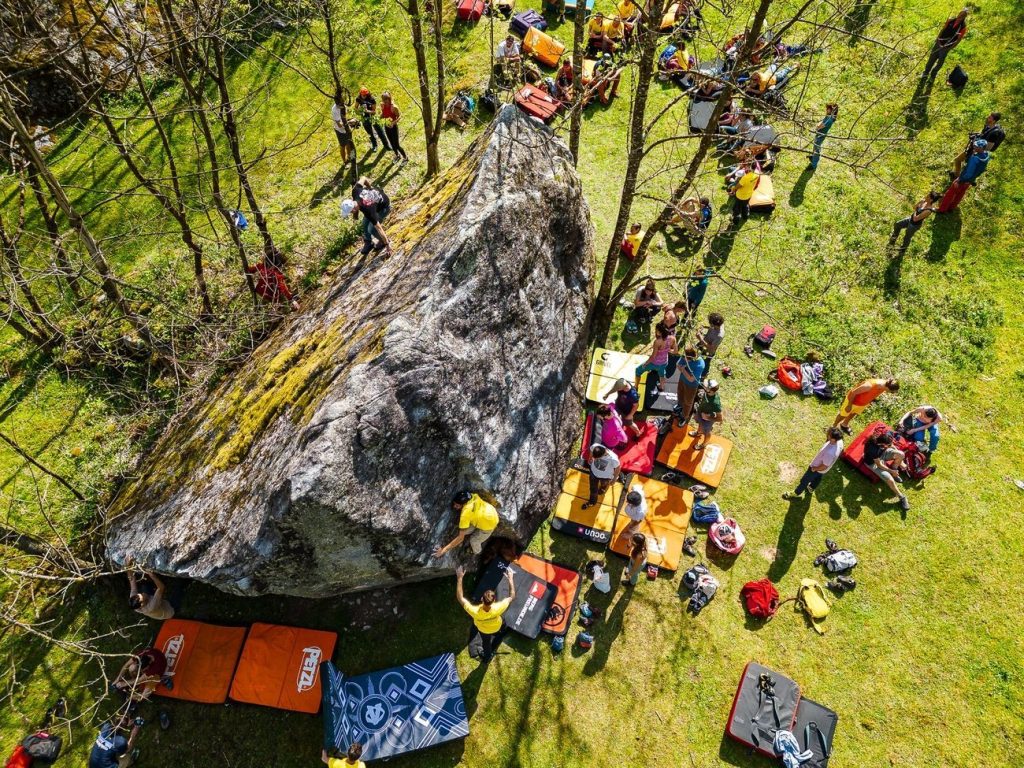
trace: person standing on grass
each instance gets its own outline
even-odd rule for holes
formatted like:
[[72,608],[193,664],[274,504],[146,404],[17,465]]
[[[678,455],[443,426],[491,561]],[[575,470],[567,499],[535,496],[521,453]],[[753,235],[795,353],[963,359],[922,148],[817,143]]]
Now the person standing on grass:
[[[88,768],[125,768],[134,762],[134,745],[142,725],[141,719],[134,719],[128,714],[124,714],[116,721],[107,722],[102,725],[91,749],[88,761]],[[128,733],[127,738],[123,733]]]
[[750,201],[760,181],[760,175],[750,167],[738,178],[730,190],[734,197],[732,220],[734,226],[749,218],[750,208]]
[[711,364],[724,339],[724,318],[719,312],[711,312],[708,317],[708,325],[697,329],[696,336],[699,348],[703,349],[705,365],[704,376],[711,372]]
[[499,516],[495,507],[486,501],[478,494],[464,490],[455,494],[451,502],[451,509],[459,513],[458,534],[447,544],[437,549],[433,554],[434,559],[442,557],[468,538],[473,554],[478,555],[482,552],[484,544],[493,534],[499,522]]
[[827,441],[816,455],[803,475],[793,493],[784,493],[781,497],[785,500],[791,501],[800,497],[806,492],[815,490],[824,476],[831,468],[842,453],[844,447],[842,430],[834,426],[827,429]]
[[377,105],[376,101],[369,89],[364,86],[360,90],[355,100],[361,119],[361,123],[371,142],[371,151],[378,151],[377,139],[379,136],[382,146],[382,151],[391,149],[383,129],[376,117]]
[[708,267],[704,267],[700,272],[692,276],[689,281],[686,294],[687,315],[690,317],[695,317],[699,307],[706,295],[710,282],[710,277],[714,274],[712,269]]
[[947,213],[957,208],[969,189],[977,184],[978,180],[985,171],[991,156],[987,148],[989,143],[984,139],[979,138],[974,141],[973,150],[956,179],[952,182],[939,203],[937,213]]
[[639,437],[641,433],[635,422],[635,418],[639,403],[639,394],[637,389],[630,381],[619,377],[608,392],[603,395],[601,399],[605,400],[613,394],[617,395],[613,406],[621,418],[623,426],[635,437]]
[[469,637],[469,656],[485,663],[492,661],[498,647],[508,632],[508,628],[503,623],[502,616],[507,610],[511,602],[515,599],[516,593],[512,565],[505,568],[505,576],[508,580],[510,593],[508,598],[499,601],[494,590],[484,591],[480,605],[473,605],[465,598],[463,588],[464,568],[460,566],[456,571],[457,580],[456,593],[457,599],[473,622]]
[[360,743],[354,742],[345,753],[338,749],[332,749],[329,754],[327,750],[322,750],[322,761],[330,768],[365,768],[365,764],[361,759],[363,748]]
[[970,132],[968,144],[964,151],[955,158],[953,170],[949,171],[951,181],[960,175],[964,164],[973,152],[975,142],[979,139],[984,139],[987,143],[987,149],[990,153],[996,151],[1006,137],[1005,131],[1000,124],[1001,112],[992,112],[987,116],[984,127],[978,133]]
[[582,505],[582,509],[587,509],[597,503],[598,499],[619,476],[621,472],[621,462],[615,453],[600,443],[596,443],[591,446],[588,468],[589,474],[589,493],[588,500]]
[[898,471],[904,464],[905,454],[893,446],[893,440],[890,434],[884,432],[870,437],[865,444],[863,461],[887,486],[898,498],[898,503],[904,511],[909,510],[910,506],[909,501],[897,484],[903,481],[899,477]]
[[870,378],[862,381],[846,393],[832,427],[837,427],[845,434],[852,435],[850,424],[854,417],[861,413],[876,399],[885,392],[896,393],[899,389],[899,381],[894,378],[883,379],[879,378]]
[[812,152],[809,159],[809,163],[811,167],[816,169],[820,159],[823,142],[837,118],[838,114],[838,103],[827,103],[824,117],[816,126]]
[[349,163],[355,151],[352,127],[345,118],[343,111],[344,101],[342,92],[339,88],[335,93],[331,111],[331,117],[334,129],[339,145],[343,167]]
[[400,111],[393,101],[390,92],[382,92],[381,97],[381,117],[384,123],[384,131],[389,144],[397,159],[404,164],[408,162],[408,158],[399,141],[399,130],[398,125],[400,118]]
[[693,346],[684,349],[684,355],[678,368],[680,376],[677,388],[677,404],[674,410],[677,416],[679,426],[684,427],[688,424],[691,417],[694,403],[704,375],[705,367],[705,362]]
[[922,78],[926,79],[935,77],[942,67],[948,54],[957,46],[967,33],[966,17],[969,11],[965,8],[955,17],[948,19],[941,29],[932,47],[930,55],[926,63]]
[[935,204],[939,198],[938,193],[931,191],[916,205],[913,214],[895,222],[888,245],[889,249],[895,244],[900,230],[906,231],[899,249],[901,253],[906,251],[913,236],[922,227],[924,222],[932,213],[937,211]]
[[128,574],[130,589],[129,603],[132,609],[149,618],[160,621],[172,618],[176,610],[166,598],[166,587],[164,583],[156,574],[149,572],[143,574],[151,581],[155,588],[151,595],[140,591],[136,575],[133,570],[129,570]]
[[637,584],[640,574],[647,566],[647,543],[646,536],[637,532],[631,539],[631,545],[628,563],[626,568],[623,572],[621,583],[628,586],[634,586]]
[[667,377],[667,369],[669,356],[675,353],[677,348],[674,334],[670,336],[660,323],[655,328],[655,337],[652,347],[652,352],[647,361],[635,369],[635,378],[639,382],[643,373],[652,372],[656,377],[652,391],[656,394],[661,392],[660,382]]
[[715,424],[722,424],[724,419],[721,401],[719,394],[719,385],[716,379],[709,379],[704,389],[704,397],[697,406],[697,430],[691,431],[690,436],[696,438],[692,450],[699,451],[703,450],[710,438]]

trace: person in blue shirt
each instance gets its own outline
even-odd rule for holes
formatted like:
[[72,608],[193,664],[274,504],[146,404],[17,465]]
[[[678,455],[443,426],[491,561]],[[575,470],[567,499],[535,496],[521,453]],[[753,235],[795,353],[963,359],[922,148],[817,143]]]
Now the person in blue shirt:
[[923,405],[908,412],[901,417],[897,426],[898,431],[907,438],[916,442],[921,450],[930,454],[935,452],[939,444],[940,437],[938,424],[943,420],[941,413],[934,407]]
[[679,362],[677,369],[680,375],[677,387],[677,404],[674,410],[680,427],[685,427],[692,415],[694,402],[704,376],[705,362],[695,347],[689,346],[684,351],[684,356]]
[[816,127],[815,136],[813,142],[813,150],[810,156],[809,161],[811,167],[816,169],[820,158],[823,143],[827,135],[837,118],[838,114],[838,103],[827,103],[825,115]]
[[700,232],[706,232],[708,229],[712,220],[713,212],[709,198],[705,197],[700,197],[700,216],[696,226]]
[[[104,723],[101,727],[90,753],[88,764],[88,768],[125,768],[134,760],[131,756],[138,733],[144,721],[140,718],[132,719],[130,715],[125,714],[118,720]],[[128,736],[123,735],[128,731]]]
[[689,316],[695,315],[706,294],[713,271],[711,268],[705,267],[697,274],[692,276],[689,282],[686,295],[687,311]]
[[939,204],[937,213],[947,213],[957,208],[971,186],[976,185],[978,180],[985,171],[991,155],[987,148],[988,143],[985,139],[979,138],[974,141],[973,150],[956,179],[950,185]]

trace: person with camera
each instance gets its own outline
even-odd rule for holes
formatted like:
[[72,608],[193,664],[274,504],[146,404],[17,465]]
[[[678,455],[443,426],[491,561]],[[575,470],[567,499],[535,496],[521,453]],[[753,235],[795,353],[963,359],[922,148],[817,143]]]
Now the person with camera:
[[987,117],[983,128],[978,132],[969,133],[968,144],[964,151],[955,158],[953,168],[949,173],[951,180],[959,176],[965,163],[971,155],[976,141],[981,138],[987,142],[987,151],[991,153],[997,150],[1006,137],[1005,131],[1000,124],[1001,112],[991,112]]
[[134,763],[137,752],[134,747],[138,734],[145,721],[141,718],[133,718],[127,713],[116,720],[108,721],[101,726],[89,756],[88,768],[126,768]]

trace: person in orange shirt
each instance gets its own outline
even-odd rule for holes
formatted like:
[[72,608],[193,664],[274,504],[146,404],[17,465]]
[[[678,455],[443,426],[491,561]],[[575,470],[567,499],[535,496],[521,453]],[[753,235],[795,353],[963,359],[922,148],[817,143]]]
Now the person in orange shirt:
[[863,412],[877,397],[886,392],[898,392],[899,384],[895,378],[881,379],[874,379],[866,379],[847,392],[833,425],[839,428],[848,435],[852,434],[849,424],[855,416]]

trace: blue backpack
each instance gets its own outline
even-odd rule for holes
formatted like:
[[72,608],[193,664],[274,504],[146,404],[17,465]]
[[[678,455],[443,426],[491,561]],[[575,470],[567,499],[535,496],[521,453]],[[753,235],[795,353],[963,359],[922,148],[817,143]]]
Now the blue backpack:
[[721,519],[721,515],[719,506],[716,501],[701,500],[693,504],[691,519],[694,524],[712,524]]
[[677,46],[673,45],[668,45],[661,53],[659,56],[659,63],[663,65],[666,62],[674,56],[677,51]]

